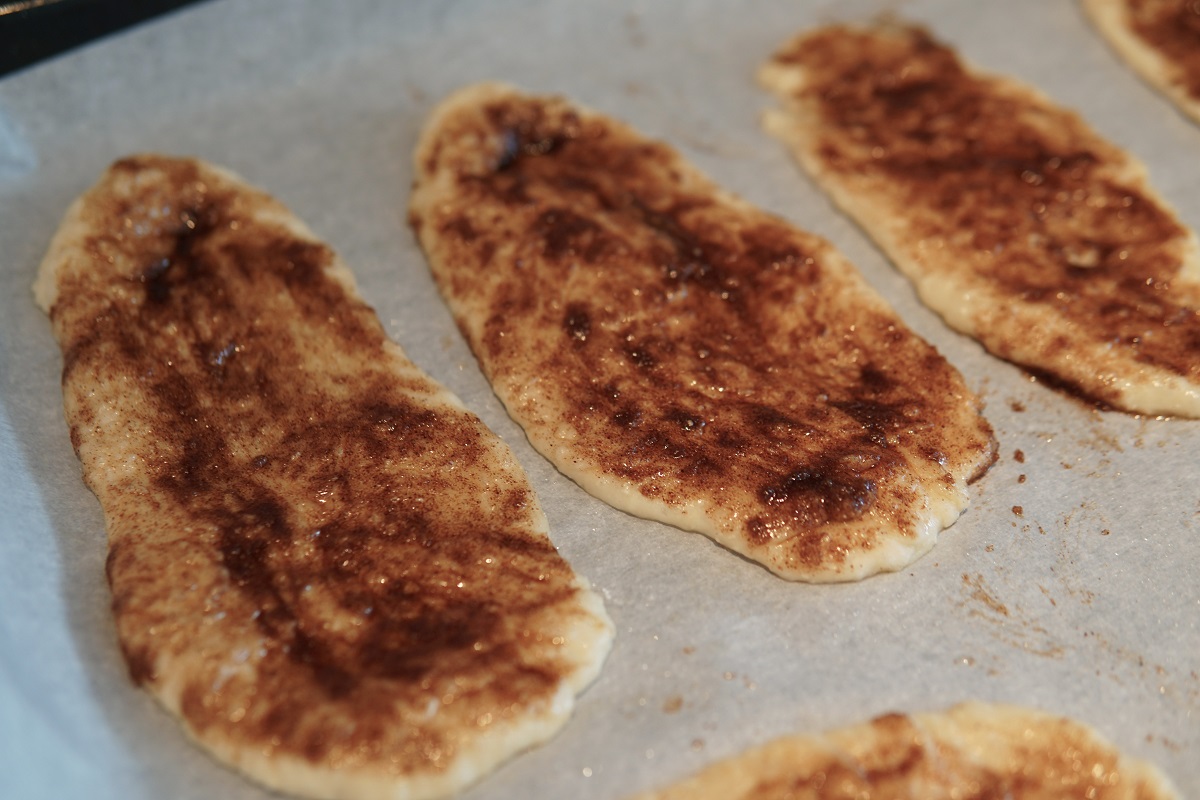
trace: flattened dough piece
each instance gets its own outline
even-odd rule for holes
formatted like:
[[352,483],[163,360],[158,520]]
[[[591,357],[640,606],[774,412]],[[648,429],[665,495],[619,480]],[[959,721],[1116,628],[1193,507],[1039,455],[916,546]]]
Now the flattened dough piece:
[[955,328],[978,339],[988,350],[1099,404],[1145,414],[1200,416],[1200,256],[1196,239],[1148,185],[1142,164],[1092,131],[1076,114],[1058,107],[1031,88],[1004,78],[986,76],[965,66],[953,51],[919,28],[883,25],[870,28],[831,26],[800,35],[781,48],[760,71],[761,82],[779,96],[784,106],[765,115],[765,128],[788,145],[804,167],[842,209],[857,220],[916,286],[921,298]]
[[944,712],[912,715],[888,714],[868,723],[819,735],[783,738],[718,763],[669,788],[636,796],[633,800],[851,800],[867,797],[894,800],[1083,800],[1176,800],[1180,797],[1165,776],[1151,765],[1124,756],[1089,727],[1072,720],[1013,706],[966,703]]
[[1148,83],[1173,101],[1180,110],[1200,123],[1200,7],[1189,0],[1081,0],[1083,6],[1096,27],[1120,56]]
[[278,202],[223,170],[191,160],[139,155],[119,161],[70,208],[43,262],[35,290],[63,349],[65,413],[87,483],[103,506],[109,543],[107,567],[120,643],[132,677],[179,717],[189,734],[219,758],[272,787],[316,798],[425,798],[451,793],[560,727],[607,652],[612,630],[599,599],[562,559],[548,540],[545,517],[520,467],[501,441],[391,343],[342,262]]
[[903,567],[931,547],[939,530],[951,524],[968,504],[967,484],[994,459],[991,431],[958,373],[906,326],[829,244],[720,190],[668,147],[641,137],[625,125],[557,98],[526,96],[506,86],[486,84],[463,88],[436,108],[418,144],[410,217],[445,298],[495,390],[536,448],[585,489],[618,508],[705,534],[787,578],[817,581],[849,580]]

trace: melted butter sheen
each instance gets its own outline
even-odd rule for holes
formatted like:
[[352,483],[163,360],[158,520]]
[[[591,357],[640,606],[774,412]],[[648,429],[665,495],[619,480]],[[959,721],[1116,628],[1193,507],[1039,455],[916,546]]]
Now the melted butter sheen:
[[85,209],[86,239],[58,276],[58,298],[50,312],[65,353],[63,383],[72,438],[107,517],[110,545],[107,569],[122,646],[134,680],[161,694],[201,738],[339,767],[372,761],[392,775],[442,770],[488,726],[548,707],[578,667],[557,652],[572,619],[582,617],[575,577],[544,535],[544,520],[523,474],[493,435],[399,354],[325,246],[281,223],[278,203],[189,162],[143,156],[116,163]]
[[418,155],[419,178],[410,216],[449,304],[498,393],[541,451],[592,492],[627,510],[701,530],[791,578],[844,579],[899,565],[883,556],[871,569],[869,551],[886,552],[889,538],[923,552],[929,525],[926,492],[939,504],[991,461],[990,436],[959,376],[933,349],[912,334],[824,242],[719,191],[665,145],[647,140],[608,118],[575,109],[565,102],[486,87],[471,90],[479,100],[451,99],[427,130]]

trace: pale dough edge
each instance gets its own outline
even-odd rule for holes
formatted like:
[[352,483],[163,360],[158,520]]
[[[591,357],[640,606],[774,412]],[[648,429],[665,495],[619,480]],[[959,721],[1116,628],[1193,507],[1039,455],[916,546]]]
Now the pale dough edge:
[[[621,511],[706,536],[727,549],[760,564],[782,578],[817,583],[858,581],[880,573],[900,571],[931,551],[941,531],[950,527],[968,508],[970,495],[967,484],[984,472],[994,459],[994,449],[984,453],[961,474],[953,474],[953,487],[931,484],[922,489],[923,506],[912,510],[915,520],[912,537],[876,536],[869,550],[856,550],[836,570],[785,568],[787,540],[761,548],[752,547],[738,533],[722,531],[706,514],[703,501],[672,508],[643,497],[635,487],[614,478],[593,473],[586,464],[577,463],[562,431],[540,423],[522,427],[531,445],[565,475],[595,497]],[[461,87],[442,100],[429,114],[413,154],[416,175],[425,176],[424,164],[436,149],[436,133],[445,126],[443,121],[464,110],[468,112],[487,102],[514,96],[526,96],[520,88],[503,82],[487,81]],[[816,234],[804,232],[817,245],[830,277],[838,282],[837,290],[857,292],[861,302],[894,317],[898,324],[908,327],[884,299],[831,243]],[[710,188],[721,202],[762,214],[768,213],[721,187],[681,156],[678,167]],[[526,387],[510,382],[495,393],[515,420],[526,417],[517,406]],[[625,123],[574,101],[567,101],[573,109],[584,115],[601,118],[609,125],[642,136]],[[434,180],[418,179],[412,205],[431,207],[424,194],[436,191]],[[455,313],[461,328],[473,326]],[[436,248],[424,247],[428,254]],[[419,238],[429,235],[421,230]]]
[[[1131,800],[1181,800],[1181,796],[1165,774],[1151,763],[1125,756],[1098,732],[1083,723],[1038,710],[1011,705],[966,701],[941,712],[919,713],[905,716],[925,743],[946,747],[965,762],[982,765],[1005,761],[1012,751],[1005,749],[1040,727],[1067,727],[1090,744],[1113,755],[1125,794],[1109,796]],[[869,758],[880,735],[873,721],[811,735],[794,735],[782,737],[703,767],[700,771],[668,787],[632,795],[626,800],[751,800],[753,790],[765,780],[794,780],[817,771],[832,758],[852,768],[858,757]]]
[[[150,695],[177,720],[189,738],[221,763],[270,788],[302,796],[354,800],[423,800],[446,796],[482,779],[501,764],[552,737],[563,727],[574,709],[575,699],[598,675],[610,649],[615,629],[600,597],[583,576],[573,571],[577,605],[569,616],[572,624],[560,631],[570,648],[570,656],[562,659],[573,667],[549,702],[511,723],[496,723],[487,736],[472,740],[472,746],[461,750],[449,769],[409,775],[399,780],[378,766],[338,772],[290,755],[270,755],[262,751],[242,747],[220,736],[198,734],[181,714],[182,683],[169,679],[170,663],[162,660],[155,666],[168,674]],[[88,217],[89,205],[107,196],[112,189],[112,172],[106,171],[98,181],[70,204],[41,261],[33,288],[35,302],[49,314],[58,298],[60,274],[74,259],[89,260],[84,244],[92,227]],[[303,222],[278,201],[228,169],[196,159],[188,159],[198,165],[203,181],[251,194],[258,205],[253,216],[256,223],[278,226],[300,240],[322,243]],[[409,360],[398,343],[385,339],[394,370],[419,376],[431,391],[417,400],[432,408],[442,407],[475,417],[457,397]],[[352,272],[335,251],[325,273],[343,285],[352,298],[362,300]],[[534,500],[535,532],[550,541],[547,519],[535,495]],[[510,447],[491,431],[492,446],[524,476]]]
[[1175,67],[1132,30],[1123,0],[1080,0],[1081,7],[1107,43],[1144,82],[1170,100],[1176,108],[1196,122],[1200,124],[1200,101],[1191,95],[1181,83],[1174,78]]
[[[850,180],[844,180],[826,170],[810,146],[820,126],[806,111],[798,109],[789,95],[804,84],[802,70],[768,61],[757,72],[759,84],[775,94],[782,106],[765,110],[760,121],[765,131],[783,143],[808,174],[842,212],[854,220],[913,284],[921,300],[944,320],[948,326],[981,342],[994,354],[1009,347],[995,347],[995,340],[978,326],[979,317],[995,310],[986,297],[980,302],[978,288],[945,273],[929,274],[920,267],[921,258],[905,240],[904,225],[897,225],[887,203],[875,203],[868,192],[858,191]],[[1115,394],[1115,405],[1129,413],[1200,418],[1200,385],[1171,372],[1146,364],[1138,364],[1138,379],[1113,378],[1106,388]],[[1121,159],[1113,171],[1178,220],[1178,212],[1150,185],[1146,166],[1129,152],[1104,140],[1104,145]],[[1177,281],[1200,286],[1200,238],[1187,226]],[[1036,88],[1003,76],[985,73],[959,57],[968,73],[992,80],[1004,92],[1022,94],[1033,103],[1060,106]],[[1035,310],[1014,303],[1004,309],[1007,316],[1020,319],[1025,330],[1045,330],[1048,321]],[[1076,374],[1063,377],[1085,379],[1096,373],[1092,364],[1105,362],[1100,349],[1093,346]],[[1008,352],[999,356],[1022,366],[1041,368],[1036,353]]]

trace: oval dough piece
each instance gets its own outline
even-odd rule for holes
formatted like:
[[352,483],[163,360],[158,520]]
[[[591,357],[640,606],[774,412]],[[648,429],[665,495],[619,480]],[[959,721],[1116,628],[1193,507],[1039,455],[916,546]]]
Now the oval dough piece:
[[1200,7],[1190,0],[1082,0],[1082,4],[1096,27],[1120,56],[1149,84],[1164,94],[1183,112],[1200,123]]
[[800,163],[841,208],[858,221],[916,286],[921,298],[951,326],[978,339],[989,351],[1098,404],[1144,414],[1200,416],[1200,257],[1196,238],[1147,183],[1144,167],[1131,156],[1098,136],[1076,114],[1062,109],[1031,88],[1004,78],[980,75],[921,28],[882,24],[871,28],[832,26],[801,34],[782,47],[761,70],[760,79],[784,104],[764,117],[765,129],[788,145]]
[[819,735],[786,737],[715,764],[671,787],[635,796],[631,800],[855,800],[870,798],[903,800],[1180,800],[1169,780],[1150,764],[1127,758],[1087,726],[1072,720],[1014,706],[966,703],[941,713],[884,715],[868,723]]
[[502,442],[390,342],[372,310],[359,298],[347,267],[279,203],[226,171],[191,160],[141,155],[119,161],[70,208],[43,262],[35,290],[64,352],[63,391],[72,442],[105,515],[109,547],[107,569],[120,643],[134,681],[152,693],[205,749],[268,786],[318,798],[427,798],[451,793],[559,728],[607,653],[613,631],[599,599],[560,557],[548,539],[545,518],[521,469]]
[[933,348],[913,334],[829,244],[720,190],[667,146],[641,137],[621,123],[554,98],[528,96],[500,84],[483,84],[457,91],[434,111],[419,141],[410,217],[442,292],[495,391],[538,450],[589,492],[625,511],[703,533],[789,579],[847,581],[905,566],[927,550],[968,504],[967,483],[987,469],[994,457],[991,431],[958,373]]

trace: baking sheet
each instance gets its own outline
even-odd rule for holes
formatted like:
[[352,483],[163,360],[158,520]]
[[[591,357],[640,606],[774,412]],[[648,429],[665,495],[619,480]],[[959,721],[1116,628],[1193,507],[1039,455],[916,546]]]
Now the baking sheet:
[[[779,735],[852,724],[890,710],[930,710],[972,698],[1033,706],[1083,719],[1130,753],[1157,763],[1189,798],[1200,796],[1200,490],[1200,423],[1097,412],[1043,387],[942,325],[859,230],[833,209],[757,124],[770,99],[753,84],[754,68],[791,32],[815,23],[891,12],[926,23],[976,64],[1035,83],[1146,161],[1155,183],[1190,225],[1200,225],[1200,133],[1117,62],[1071,2],[835,2],[682,0],[678,2],[436,2],[221,0],[179,13],[0,81],[0,774],[0,796],[8,798],[259,798],[269,796],[189,745],[175,723],[128,680],[109,617],[101,510],[81,481],[61,413],[58,349],[28,290],[44,248],[68,203],[119,155],[146,150],[195,155],[230,167],[282,199],[343,255],[389,331],[415,361],[454,391],[514,448],[542,498],[561,552],[602,591],[618,630],[612,655],[566,727],[549,743],[506,764],[463,796],[616,798],[678,778],[711,761]],[[1000,443],[1000,461],[972,490],[972,506],[929,555],[902,572],[844,586],[793,585],[695,535],[619,513],[585,494],[533,451],[490,391],[440,300],[404,219],[413,143],[427,111],[448,91],[479,79],[503,79],[535,91],[561,92],[672,143],[721,184],[837,243],[914,329],[936,344],[986,400]]]

